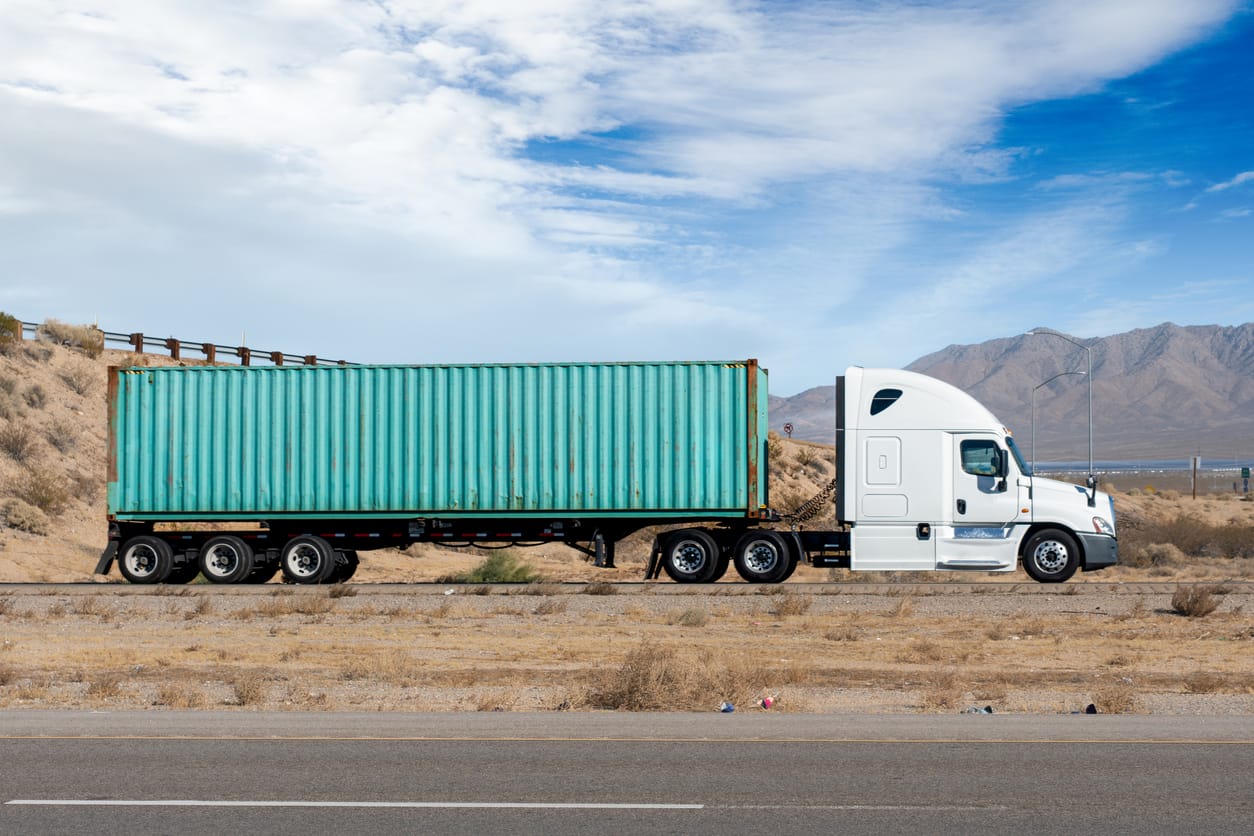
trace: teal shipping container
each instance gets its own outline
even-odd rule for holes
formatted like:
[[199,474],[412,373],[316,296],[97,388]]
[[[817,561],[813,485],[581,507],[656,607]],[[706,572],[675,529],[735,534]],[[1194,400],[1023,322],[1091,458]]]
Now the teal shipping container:
[[455,515],[528,518],[581,515],[609,518],[758,518],[766,501],[767,372],[750,360],[734,362],[304,367],[132,367],[110,369],[108,512],[113,521],[266,520],[285,518],[396,518]]

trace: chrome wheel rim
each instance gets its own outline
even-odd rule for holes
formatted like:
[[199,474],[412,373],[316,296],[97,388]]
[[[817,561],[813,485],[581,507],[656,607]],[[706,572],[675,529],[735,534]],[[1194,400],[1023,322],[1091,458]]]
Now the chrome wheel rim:
[[1041,571],[1050,574],[1060,573],[1066,567],[1069,557],[1067,547],[1061,542],[1054,540],[1047,540],[1037,545],[1032,556],[1036,565]]
[[684,574],[696,574],[705,566],[708,558],[704,546],[695,540],[688,539],[680,542],[672,550],[672,564],[676,570]]
[[158,560],[155,549],[146,545],[137,545],[128,549],[124,558],[127,568],[133,576],[140,577],[148,576],[155,572]]
[[758,540],[745,550],[743,560],[745,568],[756,574],[763,574],[772,570],[778,565],[780,558],[779,552],[776,545],[766,540]]

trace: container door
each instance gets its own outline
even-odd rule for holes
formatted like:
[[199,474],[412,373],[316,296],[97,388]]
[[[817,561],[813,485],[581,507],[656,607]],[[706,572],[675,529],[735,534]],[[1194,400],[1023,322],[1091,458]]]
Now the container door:
[[1007,476],[1011,470],[1008,450],[1001,438],[993,434],[978,433],[953,435],[953,507],[950,514],[953,526],[944,526],[938,531],[937,560],[939,568],[998,569],[1012,567],[1016,561],[1014,527],[1020,513],[1019,488]]

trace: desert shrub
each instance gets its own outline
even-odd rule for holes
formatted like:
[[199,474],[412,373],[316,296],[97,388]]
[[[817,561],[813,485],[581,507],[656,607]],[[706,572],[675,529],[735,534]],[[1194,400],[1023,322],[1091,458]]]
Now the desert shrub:
[[1138,708],[1138,700],[1132,688],[1126,685],[1108,685],[1097,690],[1093,695],[1093,702],[1099,713],[1112,714],[1135,713]]
[[775,615],[781,617],[805,614],[810,608],[812,602],[809,597],[792,594],[782,594],[776,596],[773,611]]
[[121,692],[121,678],[115,673],[106,673],[94,679],[89,685],[86,692],[89,696],[101,698],[109,698],[118,696]]
[[780,672],[772,672],[752,662],[737,658],[725,659],[708,656],[681,656],[672,648],[643,644],[629,652],[619,667],[602,671],[584,693],[583,702],[593,708],[636,711],[679,710],[711,710],[725,700],[738,705],[749,705]]
[[333,586],[329,589],[328,596],[331,599],[335,599],[349,597],[354,597],[359,593],[355,587],[340,584]]
[[618,593],[618,588],[611,583],[603,581],[595,581],[590,583],[584,588],[583,593],[589,595],[614,595]]
[[331,611],[334,605],[330,597],[304,594],[283,593],[278,595],[274,595],[258,604],[255,610],[241,610],[236,612],[236,617],[246,620],[254,615],[266,617],[274,617],[297,614],[304,615],[320,615]]
[[468,572],[445,576],[437,579],[437,583],[458,583],[475,584],[498,583],[536,583],[543,579],[540,573],[530,566],[522,562],[507,548],[493,553]]
[[47,402],[47,393],[40,384],[33,384],[27,388],[23,394],[23,399],[28,406],[34,409],[43,409]]
[[1195,584],[1188,586],[1178,586],[1171,600],[1171,606],[1174,612],[1189,618],[1196,618],[1208,615],[1216,610],[1220,602],[1216,596],[1214,588],[1207,586]]
[[233,703],[240,706],[255,705],[265,700],[268,689],[264,679],[259,673],[247,673],[237,676],[231,684]]
[[204,694],[199,688],[183,683],[164,683],[159,688],[153,704],[172,708],[189,709],[205,707],[206,701]]
[[1247,558],[1254,557],[1254,527],[1246,526],[1234,520],[1225,525],[1216,527],[1214,538],[1216,548],[1224,557],[1239,558]]
[[0,449],[16,462],[24,463],[30,460],[35,452],[36,442],[36,437],[26,424],[10,421],[0,431]]
[[74,392],[79,395],[86,395],[93,389],[97,381],[97,373],[95,369],[86,365],[76,365],[62,371],[60,375],[61,380]]
[[8,354],[14,346],[20,342],[22,336],[20,320],[5,312],[0,311],[0,355]]
[[19,478],[11,491],[13,496],[46,513],[54,516],[59,514],[64,510],[70,499],[70,493],[66,480],[58,474],[45,468],[28,466]]
[[50,521],[47,515],[41,510],[20,499],[12,498],[4,503],[0,509],[3,513],[4,524],[9,527],[37,535],[47,535],[50,531]]
[[104,333],[92,325],[73,325],[53,319],[48,319],[38,327],[38,336],[51,342],[80,350],[90,358],[100,357],[104,347]]
[[796,462],[800,467],[805,468],[815,463],[818,459],[813,449],[807,446],[802,446],[797,451],[794,458]]
[[1162,567],[1170,567],[1178,565],[1186,560],[1186,556],[1178,547],[1171,543],[1129,543],[1121,549],[1120,562],[1125,565],[1137,568]]
[[79,435],[77,427],[71,422],[60,419],[51,422],[45,429],[45,438],[53,447],[62,453],[70,453],[77,445]]
[[0,375],[0,395],[12,395],[16,393],[19,381],[16,377],[5,375]]
[[1223,677],[1211,672],[1199,670],[1185,676],[1183,683],[1186,691],[1190,693],[1197,693],[1202,694],[1219,692],[1224,688],[1225,682]]

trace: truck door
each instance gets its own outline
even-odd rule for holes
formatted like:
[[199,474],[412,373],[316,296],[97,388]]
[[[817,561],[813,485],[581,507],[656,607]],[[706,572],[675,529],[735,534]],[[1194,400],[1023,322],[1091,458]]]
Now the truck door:
[[1020,513],[1018,480],[1007,479],[1011,471],[1010,454],[1002,439],[995,435],[982,433],[953,434],[953,506],[948,515],[953,525],[940,527],[937,542],[937,563],[940,568],[992,569],[1012,567],[1016,562],[1014,524]]

